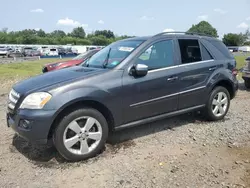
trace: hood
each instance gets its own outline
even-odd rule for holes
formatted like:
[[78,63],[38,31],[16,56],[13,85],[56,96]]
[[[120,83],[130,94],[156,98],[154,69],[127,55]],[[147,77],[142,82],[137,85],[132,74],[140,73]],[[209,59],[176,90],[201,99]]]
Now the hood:
[[85,79],[95,75],[103,73],[109,70],[107,69],[90,68],[80,67],[70,67],[72,68],[63,69],[43,74],[33,77],[27,79],[20,82],[13,86],[14,89],[18,92],[22,94],[24,94],[28,92],[31,92],[47,88],[48,87],[70,81],[71,83],[78,80],[79,79]]
[[80,63],[84,60],[81,59],[79,60],[75,60],[61,61],[53,63],[47,64],[44,66],[48,67],[52,66],[56,64],[60,64],[58,63],[63,64],[75,64]]

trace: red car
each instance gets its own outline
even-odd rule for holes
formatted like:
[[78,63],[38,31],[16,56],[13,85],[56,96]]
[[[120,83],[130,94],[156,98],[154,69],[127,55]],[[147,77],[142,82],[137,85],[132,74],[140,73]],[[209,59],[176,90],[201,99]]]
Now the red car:
[[61,69],[73,66],[76,66],[84,62],[84,61],[92,56],[100,50],[101,49],[93,49],[95,50],[91,50],[81,54],[71,60],[70,60],[59,62],[47,64],[43,67],[42,71],[43,73],[47,72]]

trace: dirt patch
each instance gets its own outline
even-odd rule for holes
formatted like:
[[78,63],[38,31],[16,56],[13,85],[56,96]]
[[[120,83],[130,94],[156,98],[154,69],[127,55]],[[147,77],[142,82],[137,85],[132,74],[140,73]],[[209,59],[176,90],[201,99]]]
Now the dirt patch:
[[22,188],[39,188],[43,187],[50,188],[66,188],[71,187],[75,188],[94,187],[120,188],[141,187],[151,188],[152,187],[167,188],[186,187],[199,188],[228,188],[237,188],[250,187],[250,125],[249,108],[245,107],[247,103],[250,104],[250,93],[247,91],[240,90],[236,97],[231,103],[230,110],[224,121],[212,122],[205,122],[198,114],[188,114],[152,123],[117,132],[111,136],[105,150],[98,156],[89,160],[76,163],[69,163],[64,161],[53,147],[35,147],[19,137],[15,136],[12,130],[6,126],[5,119],[6,99],[8,91],[0,93],[0,123],[1,127],[0,136],[0,187],[9,188],[17,187]]

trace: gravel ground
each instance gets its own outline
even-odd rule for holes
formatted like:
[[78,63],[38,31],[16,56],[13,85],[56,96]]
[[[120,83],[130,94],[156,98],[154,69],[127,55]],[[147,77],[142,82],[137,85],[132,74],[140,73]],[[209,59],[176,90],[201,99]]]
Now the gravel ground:
[[187,114],[170,119],[136,127],[118,132],[111,136],[104,152],[97,157],[84,162],[72,163],[65,163],[53,147],[35,148],[19,137],[14,135],[12,130],[6,127],[5,118],[5,104],[7,93],[0,93],[0,118],[1,122],[0,141],[0,187],[9,188],[42,188],[91,187],[124,188],[131,187],[144,188],[156,187],[173,188],[178,187],[191,188],[222,187],[229,188],[234,187],[239,188],[250,187],[250,117],[249,115],[250,93],[242,88],[238,93],[236,98],[232,101],[230,110],[224,121],[215,122],[205,122],[196,114]]

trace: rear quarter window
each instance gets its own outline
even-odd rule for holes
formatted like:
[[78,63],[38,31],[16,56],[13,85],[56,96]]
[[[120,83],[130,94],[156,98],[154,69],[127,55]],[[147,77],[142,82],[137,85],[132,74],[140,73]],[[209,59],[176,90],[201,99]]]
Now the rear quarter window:
[[234,58],[230,51],[229,50],[223,42],[216,40],[210,40],[209,42],[218,50],[227,58],[232,59]]

